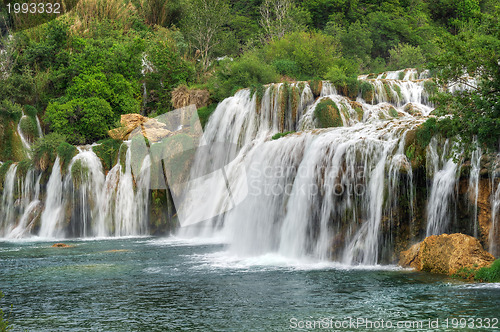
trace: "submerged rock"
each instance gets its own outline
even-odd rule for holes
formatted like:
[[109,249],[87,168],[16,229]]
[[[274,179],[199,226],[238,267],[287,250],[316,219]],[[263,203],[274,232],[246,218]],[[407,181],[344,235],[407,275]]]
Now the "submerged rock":
[[67,248],[72,247],[74,246],[62,243],[56,243],[54,244],[50,247],[59,248]]
[[457,233],[455,234],[443,234],[438,236],[434,235],[426,238],[421,242],[414,245],[405,251],[401,252],[399,264],[404,267],[410,267],[414,268],[418,271],[425,271],[433,273],[452,275],[462,268],[471,268],[475,269],[490,265],[494,261],[494,257],[489,253],[484,250],[479,241],[475,238],[464,234]]

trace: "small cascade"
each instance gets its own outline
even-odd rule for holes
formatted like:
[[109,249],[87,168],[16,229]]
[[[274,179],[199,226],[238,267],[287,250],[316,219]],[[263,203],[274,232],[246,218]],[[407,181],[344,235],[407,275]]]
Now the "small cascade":
[[78,147],[79,152],[71,161],[68,167],[69,171],[64,181],[64,185],[67,191],[71,187],[73,207],[72,226],[71,230],[74,235],[87,236],[91,236],[96,235],[91,232],[91,223],[97,216],[98,212],[96,208],[100,202],[104,199],[102,192],[105,180],[104,174],[100,160],[92,150],[91,146]]
[[12,226],[10,221],[14,219],[15,211],[15,196],[16,174],[18,168],[17,164],[10,165],[5,177],[3,192],[1,203],[0,235],[4,236],[9,233]]
[[442,149],[441,155],[439,152],[440,147],[436,138],[433,138],[428,147],[427,160],[427,164],[430,168],[429,173],[433,175],[433,178],[428,201],[427,212],[427,227],[426,236],[438,235],[447,231],[450,221],[450,204],[454,197],[454,193],[457,182],[457,163],[453,160],[453,156],[449,156],[450,152],[450,141],[447,139]]
[[61,166],[59,157],[57,157],[54,164],[46,189],[46,199],[44,205],[44,209],[41,215],[41,223],[39,236],[46,238],[62,237],[61,228],[61,224],[64,218],[64,212],[63,181],[61,171]]
[[[492,175],[491,188],[492,186],[493,190],[491,197],[491,218],[492,222],[491,226],[488,240],[489,248],[489,252],[493,254],[496,258],[500,254],[500,250],[498,241],[500,236],[500,227],[499,223],[500,215],[500,182],[498,179],[500,175],[497,171],[500,164],[500,155],[497,155],[496,161],[494,165],[495,166],[495,170]],[[495,182],[497,182],[495,190]]]
[[474,237],[478,237],[478,207],[479,185],[479,175],[481,167],[480,163],[482,155],[482,151],[477,142],[477,138],[474,138],[475,147],[471,157],[471,166],[468,187],[469,200],[473,203],[473,218]]
[[30,151],[31,147],[31,145],[28,141],[23,132],[21,128],[21,122],[23,119],[28,117],[24,114],[24,112],[23,110],[22,116],[17,126],[17,131],[23,145],[26,151]]

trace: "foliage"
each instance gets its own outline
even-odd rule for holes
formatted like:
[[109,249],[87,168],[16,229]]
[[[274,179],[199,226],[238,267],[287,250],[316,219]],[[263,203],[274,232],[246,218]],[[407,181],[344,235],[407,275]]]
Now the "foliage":
[[210,116],[215,110],[217,106],[217,103],[214,103],[207,106],[200,108],[197,110],[200,122],[203,128],[205,128],[205,127],[208,122]]
[[58,154],[64,166],[72,159],[76,155],[77,149],[73,146],[67,143],[63,135],[56,133],[51,133],[39,139],[32,145],[33,162],[38,169],[45,170],[49,168],[49,166],[53,164]]
[[478,269],[468,268],[463,268],[457,271],[452,277],[466,279],[481,282],[500,282],[500,259],[496,259],[490,266],[483,267]]
[[[438,84],[445,87],[457,84],[463,84],[468,88],[459,90],[452,94],[448,93],[441,93],[435,98],[437,114],[451,114],[452,127],[456,134],[460,134],[461,142],[466,145],[470,144],[476,135],[479,142],[493,149],[497,148],[499,143],[500,121],[500,74],[498,63],[500,56],[500,26],[499,19],[500,7],[496,7],[496,12],[491,15],[483,15],[481,25],[476,22],[472,22],[462,28],[457,35],[442,41],[444,51],[433,59],[432,67],[438,70]],[[476,78],[477,85],[471,83],[467,76]]]
[[389,68],[396,70],[402,68],[422,68],[425,62],[425,58],[419,46],[415,47],[404,43],[400,43],[393,48],[389,50],[390,57],[389,58]]
[[278,133],[272,136],[272,140],[276,140],[282,137],[286,136],[290,134],[295,133],[294,131],[289,131],[282,133]]
[[0,116],[4,118],[4,119],[8,119],[18,122],[22,115],[22,107],[18,104],[13,103],[9,100],[5,99],[0,103]]
[[287,35],[278,40],[274,40],[264,47],[263,51],[265,60],[269,63],[273,61],[282,60],[288,60],[294,62],[297,68],[298,75],[293,78],[303,79],[315,77],[324,77],[327,72],[329,67],[339,55],[339,46],[337,41],[333,37],[320,33],[313,32],[309,33],[305,32],[296,32]]
[[102,163],[105,170],[109,170],[115,165],[117,161],[120,148],[122,141],[113,139],[109,139],[105,139],[97,142],[99,144],[92,147],[92,149],[94,152],[100,159]]
[[262,62],[259,58],[256,53],[252,52],[244,55],[237,60],[233,61],[226,60],[222,63],[220,68],[211,83],[211,89],[210,93],[215,100],[219,101],[234,94],[237,90],[259,84],[267,84],[278,80],[278,76],[275,70],[272,66]]
[[33,141],[37,136],[38,138],[38,130],[37,126],[36,121],[33,117],[25,116],[27,117],[23,117],[20,121],[20,128],[23,134],[31,141]]
[[51,103],[47,108],[44,118],[54,132],[61,134],[67,137],[69,142],[76,144],[90,143],[96,140],[106,137],[108,131],[113,123],[114,117],[111,107],[107,101],[98,97],[84,98],[75,99],[65,103]]
[[338,108],[335,102],[330,99],[325,99],[318,103],[314,111],[314,114],[318,124],[318,128],[338,127],[343,125],[342,119]]
[[230,14],[230,8],[227,0],[189,0],[187,3],[186,16],[182,25],[186,35],[195,49],[201,57],[203,67],[206,71],[210,63],[214,47],[218,45],[221,41],[220,37],[224,30],[224,25]]

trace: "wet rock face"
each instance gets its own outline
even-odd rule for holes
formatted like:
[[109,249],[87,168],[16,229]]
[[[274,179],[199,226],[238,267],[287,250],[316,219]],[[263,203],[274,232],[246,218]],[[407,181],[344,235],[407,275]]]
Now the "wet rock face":
[[455,234],[446,234],[429,236],[421,242],[414,245],[408,250],[401,252],[399,265],[406,267],[412,267],[419,271],[452,275],[462,268],[479,268],[490,265],[494,261],[494,257],[489,253],[484,250],[479,241],[475,238],[464,234],[457,233]]

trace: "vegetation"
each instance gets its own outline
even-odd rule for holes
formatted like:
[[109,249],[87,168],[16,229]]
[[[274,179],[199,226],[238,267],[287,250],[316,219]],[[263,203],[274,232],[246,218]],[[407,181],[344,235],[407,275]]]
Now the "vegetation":
[[453,276],[456,278],[460,278],[474,281],[483,282],[500,282],[500,259],[496,259],[490,266],[484,267],[478,269],[468,268],[463,268],[456,272]]
[[289,132],[279,133],[278,133],[272,136],[272,140],[276,140],[282,137],[286,136],[290,134],[295,133],[294,131],[287,131]]
[[316,118],[319,128],[338,127],[343,125],[342,119],[338,107],[335,102],[330,99],[325,99],[319,102],[314,111],[315,118]]
[[[314,82],[325,79],[330,80],[340,93],[354,99],[359,95],[370,102],[373,98],[372,87],[355,79],[360,72],[378,73],[386,70],[407,67],[432,68],[437,77],[436,83],[426,83],[426,90],[436,104],[440,115],[451,114],[452,135],[461,133],[465,143],[476,135],[482,145],[497,147],[500,128],[498,103],[499,95],[499,7],[494,0],[434,1],[423,0],[402,2],[361,0],[356,2],[316,0],[239,1],[217,0],[132,0],[118,1],[82,0],[68,3],[68,12],[57,19],[23,23],[11,17],[13,23],[33,28],[15,31],[12,39],[5,39],[0,42],[8,52],[2,54],[3,71],[0,78],[3,88],[0,92],[0,117],[18,122],[24,110],[29,117],[40,116],[43,130],[62,134],[70,144],[90,143],[107,137],[107,131],[114,126],[121,114],[132,113],[158,115],[172,110],[171,91],[181,84],[210,90],[211,101],[218,102],[242,88],[261,86],[272,82],[306,80]],[[454,93],[438,93],[438,86],[470,82],[464,80],[464,74],[479,78],[470,90]],[[25,119],[21,125],[34,141],[33,120]],[[215,106],[200,110],[200,117],[204,124]],[[2,148],[0,159],[5,160],[16,149],[12,147]],[[4,125],[2,134],[12,136]],[[25,157],[20,154],[14,158],[18,161]],[[9,16],[4,10],[0,16]]]

